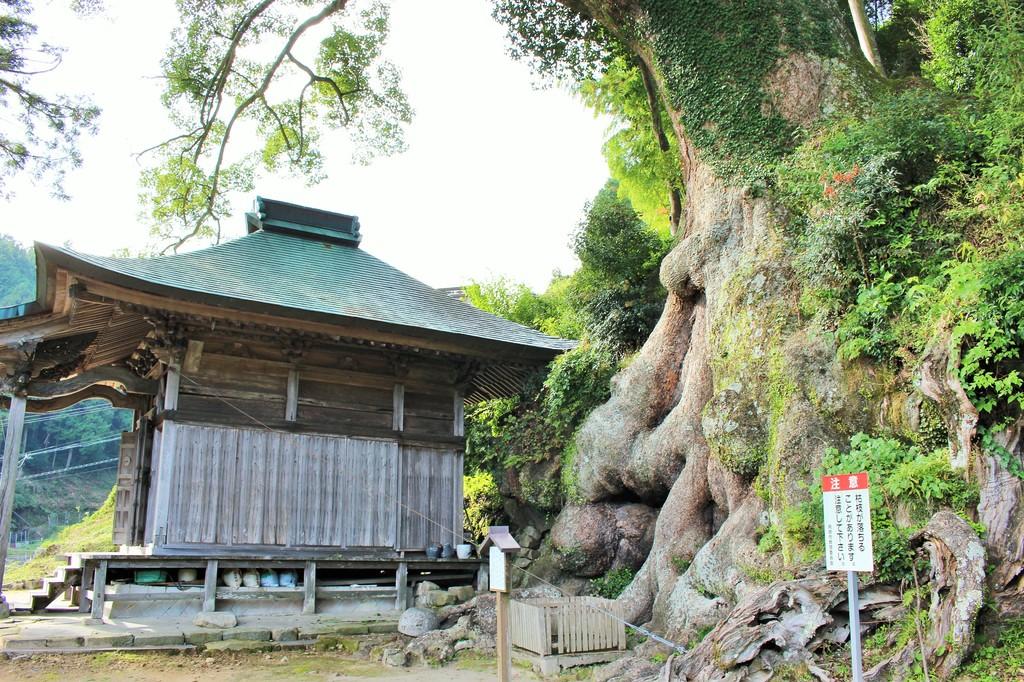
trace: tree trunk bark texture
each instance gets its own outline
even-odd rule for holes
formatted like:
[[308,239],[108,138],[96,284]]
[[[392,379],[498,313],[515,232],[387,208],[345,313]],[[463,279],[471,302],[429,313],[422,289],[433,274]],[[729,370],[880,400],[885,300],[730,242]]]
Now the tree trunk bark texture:
[[[660,509],[650,555],[620,599],[629,622],[645,622],[679,644],[695,643],[697,634],[714,628],[688,655],[676,657],[677,680],[767,680],[778,665],[799,663],[823,680],[828,676],[814,663],[814,654],[825,641],[843,642],[844,583],[828,575],[783,581],[796,549],[783,540],[781,552],[766,555],[757,549],[758,538],[771,527],[780,527],[784,512],[806,499],[808,485],[826,447],[843,447],[855,432],[875,430],[886,423],[886,396],[870,395],[862,388],[879,382],[872,366],[843,364],[833,341],[816,332],[799,314],[799,292],[792,266],[793,248],[783,229],[789,217],[773,196],[721,171],[685,126],[686,114],[664,73],[668,70],[664,38],[653,35],[647,9],[657,0],[562,0],[601,22],[629,46],[653,76],[679,140],[680,162],[687,199],[676,246],[663,262],[660,277],[669,294],[661,319],[635,359],[613,379],[611,399],[592,413],[577,435],[577,490],[587,503],[615,504],[640,501]],[[928,551],[932,565],[928,655],[939,678],[950,673],[969,644],[984,582],[984,548],[967,524],[950,513],[939,513],[916,540]],[[829,18],[838,38],[831,57],[779,47],[779,58],[764,79],[765,104],[790,124],[810,129],[829,112],[853,105],[866,89],[856,85],[866,72],[851,64],[862,57],[838,2]],[[1017,502],[1024,488],[999,462],[987,457],[970,460],[982,486],[981,519],[989,529],[988,550],[1001,561],[991,580],[997,591],[1019,604],[1024,572],[1024,513]],[[953,451],[966,468],[977,416],[939,350],[927,357],[920,381],[922,392],[937,401],[955,439]],[[866,607],[891,621],[903,613],[896,597]],[[1007,447],[1019,457],[1024,423],[1009,434]],[[882,664],[897,677],[907,672],[906,661],[898,656]],[[940,650],[949,636],[961,654]]]

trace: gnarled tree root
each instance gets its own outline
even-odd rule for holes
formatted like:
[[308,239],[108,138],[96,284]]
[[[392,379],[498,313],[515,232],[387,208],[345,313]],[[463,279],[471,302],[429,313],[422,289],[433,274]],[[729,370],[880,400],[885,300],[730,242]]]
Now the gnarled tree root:
[[[751,682],[769,680],[782,668],[800,668],[821,680],[832,679],[815,659],[825,642],[846,642],[849,636],[845,583],[840,573],[778,582],[747,594],[721,623],[706,636],[701,643],[662,672],[671,679],[692,682]],[[924,658],[935,679],[946,679],[954,672],[973,643],[975,619],[981,607],[985,583],[985,550],[976,533],[965,521],[949,511],[939,511],[911,541],[930,557],[930,572],[921,585],[930,592],[928,621],[923,634]],[[875,585],[861,591],[862,621],[875,623],[895,620],[903,611],[895,606],[896,590]],[[908,645],[867,672],[864,679],[872,681],[905,679],[921,651],[921,643],[915,637]]]
[[[934,515],[925,528],[914,536],[912,543],[928,552],[931,566],[928,584],[930,599],[927,626],[923,639],[924,656],[931,674],[938,679],[946,679],[954,673],[973,643],[975,621],[982,604],[984,592],[986,552],[976,533],[965,521],[949,511],[940,511]],[[905,678],[920,652],[922,642],[912,641],[904,649],[874,667],[864,675],[867,682]]]

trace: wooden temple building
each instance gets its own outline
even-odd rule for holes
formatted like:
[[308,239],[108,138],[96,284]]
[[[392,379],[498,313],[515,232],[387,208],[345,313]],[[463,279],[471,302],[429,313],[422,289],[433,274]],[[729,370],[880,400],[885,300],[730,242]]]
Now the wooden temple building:
[[[24,413],[57,410],[94,397],[134,411],[134,430],[122,436],[117,482],[114,540],[120,552],[84,555],[65,571],[59,589],[80,585],[80,608],[100,618],[120,603],[132,614],[154,601],[179,600],[184,611],[247,607],[310,613],[349,608],[404,608],[416,576],[472,580],[478,566],[473,561],[427,559],[429,544],[462,542],[463,403],[516,393],[526,373],[548,362],[572,344],[490,315],[410,277],[360,249],[360,224],[355,217],[259,198],[256,211],[246,215],[247,236],[192,252],[148,259],[98,257],[36,243],[37,295],[33,302],[0,310],[0,388],[10,412],[3,462],[0,541],[5,555]],[[226,588],[217,575],[230,568],[296,570],[297,585],[272,589]],[[194,568],[195,585],[138,585],[140,570],[177,571]],[[255,596],[268,597],[265,607],[253,607]]]

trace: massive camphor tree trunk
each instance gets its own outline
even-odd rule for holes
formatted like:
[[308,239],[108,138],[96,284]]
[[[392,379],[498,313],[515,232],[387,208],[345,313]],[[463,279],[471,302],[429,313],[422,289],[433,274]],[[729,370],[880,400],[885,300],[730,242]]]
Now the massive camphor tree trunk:
[[[715,627],[683,667],[688,679],[760,679],[781,663],[803,662],[815,671],[811,652],[829,637],[840,642],[845,602],[841,587],[821,572],[765,590],[764,583],[794,577],[800,550],[782,537],[782,551],[767,556],[757,548],[758,538],[806,496],[825,447],[845,445],[853,433],[917,422],[921,402],[883,392],[871,364],[840,362],[834,340],[814,329],[799,313],[800,288],[793,271],[795,248],[786,228],[793,218],[775,197],[771,167],[788,154],[800,131],[811,132],[832,114],[867,110],[882,76],[863,59],[846,3],[767,0],[684,2],[677,0],[564,0],[607,27],[650,70],[677,134],[686,197],[678,244],[661,265],[661,279],[669,294],[660,322],[636,358],[614,378],[611,400],[593,412],[578,435],[577,474],[582,504],[563,513],[560,537],[584,536],[588,517],[587,506],[642,502],[660,509],[651,553],[621,599],[632,622],[647,622],[682,644]],[[929,525],[927,541],[933,564],[933,606],[939,610],[942,587],[959,582],[964,592],[981,588],[984,551],[969,525],[946,520]],[[1003,478],[998,463],[982,456],[976,465],[983,482],[981,509],[999,531],[987,546],[1021,538],[1020,512],[996,503],[991,489]],[[932,621],[931,641],[942,642],[949,631],[968,644],[981,593]],[[951,425],[962,421],[964,405],[943,397],[950,389],[943,363],[941,387],[932,391]],[[1012,589],[1020,574],[1020,553],[1011,549],[1009,574],[997,570],[998,590]],[[786,636],[786,622],[813,623],[800,637]],[[899,600],[891,594],[874,605],[883,611]]]

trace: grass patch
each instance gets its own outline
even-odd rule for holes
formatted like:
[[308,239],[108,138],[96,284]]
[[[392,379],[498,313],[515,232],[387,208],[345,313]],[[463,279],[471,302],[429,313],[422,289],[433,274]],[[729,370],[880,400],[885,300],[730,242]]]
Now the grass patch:
[[9,565],[5,573],[5,582],[38,579],[48,575],[65,562],[63,554],[73,552],[97,552],[114,551],[118,548],[112,543],[112,533],[114,509],[114,490],[112,490],[101,507],[78,523],[63,528],[42,543],[40,553],[30,561],[19,565]]
[[953,678],[957,682],[1000,682],[1024,679],[1024,618],[1003,623],[994,641],[984,643],[975,650]]

